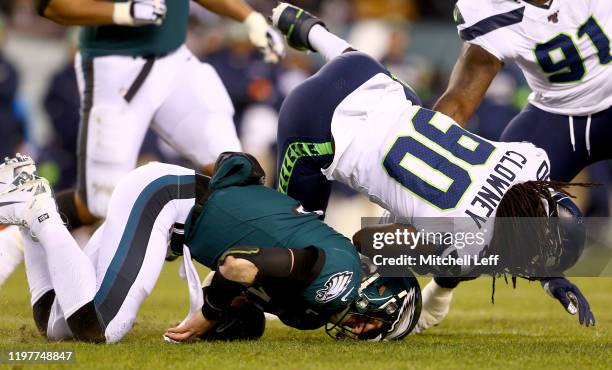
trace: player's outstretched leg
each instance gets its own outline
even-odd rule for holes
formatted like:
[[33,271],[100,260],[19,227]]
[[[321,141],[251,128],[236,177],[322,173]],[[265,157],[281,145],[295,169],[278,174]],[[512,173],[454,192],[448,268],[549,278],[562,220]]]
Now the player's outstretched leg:
[[403,86],[405,97],[415,105],[422,105],[413,90],[399,81],[380,63],[366,54],[355,50],[344,40],[329,32],[319,19],[301,9],[282,2],[273,12],[273,23],[285,34],[290,45],[301,50],[308,49],[320,52],[330,61],[318,72],[292,91],[285,100],[280,110],[278,129],[278,162],[277,166],[278,190],[301,202],[307,211],[325,210],[331,190],[331,183],[321,170],[329,167],[333,163],[338,138],[332,138],[332,124],[337,108],[350,95],[371,79],[379,75],[385,75]]
[[288,44],[292,47],[299,50],[309,50],[321,53],[326,59],[330,60],[342,54],[346,51],[353,50],[348,42],[333,34],[328,31],[324,23],[316,17],[302,9],[287,3],[281,3],[273,10],[272,20],[274,25],[286,36]]
[[[103,341],[102,331],[97,321],[93,304],[96,286],[95,271],[90,261],[64,226],[47,180],[30,174],[30,180],[0,193],[0,224],[22,226],[26,238],[32,236],[32,243],[26,244],[26,248],[42,248],[44,255],[38,250],[35,254],[37,263],[27,263],[34,260],[26,257],[26,269],[30,269],[28,278],[33,296],[33,305],[36,309],[40,300],[46,297],[52,287],[68,325],[77,339],[87,341]],[[46,265],[40,262],[41,258],[46,258]],[[26,249],[26,256],[31,255]]]

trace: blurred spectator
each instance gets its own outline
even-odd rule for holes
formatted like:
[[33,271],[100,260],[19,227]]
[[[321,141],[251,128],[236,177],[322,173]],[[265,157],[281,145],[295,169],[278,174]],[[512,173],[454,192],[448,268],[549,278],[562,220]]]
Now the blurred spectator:
[[[46,37],[63,37],[66,28],[38,15],[35,10],[35,1],[31,0],[17,0],[12,3],[10,10],[11,12],[11,25],[16,31],[33,36]],[[7,0],[1,0],[2,3]]]
[[252,104],[264,104],[274,107],[278,107],[282,99],[275,87],[277,70],[275,66],[269,65],[262,61],[258,53],[251,45],[247,38],[246,31],[242,25],[227,25],[225,34],[227,38],[226,46],[217,51],[208,54],[203,58],[214,67],[224,83],[232,100],[236,112],[235,119],[239,133],[243,112]]
[[400,23],[391,28],[389,35],[385,53],[381,61],[395,76],[406,83],[414,90],[424,103],[428,102],[434,94],[431,89],[436,72],[432,65],[419,55],[409,52],[411,40],[407,25]]
[[415,2],[411,0],[354,0],[355,6],[355,13],[358,18],[370,18],[389,19],[404,20],[417,18],[417,10]]
[[279,108],[285,96],[296,86],[313,73],[311,60],[305,53],[291,52],[281,64],[275,66],[262,62],[257,50],[252,47],[242,26],[222,23],[204,26],[194,21],[190,28],[189,45],[192,51],[198,51],[201,58],[212,65],[220,76],[228,91],[236,112],[234,119],[244,150],[256,156],[260,161],[268,174],[269,186],[274,181],[276,130]]
[[39,172],[49,180],[56,191],[67,189],[74,185],[77,168],[76,148],[80,115],[80,99],[78,91],[76,74],[73,65],[74,58],[77,50],[77,33],[75,29],[67,36],[67,54],[66,63],[51,77],[44,100],[44,107],[54,132],[49,144],[39,153]]
[[474,117],[468,128],[477,134],[487,139],[491,140],[498,141],[503,131],[510,122],[521,110],[526,105],[528,96],[530,92],[522,72],[515,66],[505,66],[494,79]]
[[2,0],[0,3],[0,13],[6,15],[4,16],[10,17],[12,14],[14,10],[16,1],[14,0]]
[[22,117],[19,117],[17,109],[17,101],[16,101],[19,77],[15,68],[4,56],[2,52],[6,34],[6,28],[4,22],[0,15],[0,158],[7,156],[13,156],[23,142],[25,134],[24,130],[25,124]]

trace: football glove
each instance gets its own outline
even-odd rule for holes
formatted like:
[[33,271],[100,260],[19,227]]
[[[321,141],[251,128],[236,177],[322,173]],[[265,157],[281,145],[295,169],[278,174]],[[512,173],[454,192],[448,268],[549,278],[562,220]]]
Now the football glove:
[[561,303],[567,312],[574,315],[578,312],[579,318],[580,325],[591,326],[595,326],[595,318],[590,308],[590,306],[587,300],[581,292],[578,287],[565,278],[551,278],[542,280],[541,283],[546,292]]
[[265,62],[274,64],[279,63],[281,59],[285,56],[285,47],[283,38],[279,32],[269,24],[261,13],[253,12],[245,19],[244,23],[248,30],[249,38],[252,44],[262,52]]
[[118,25],[132,26],[155,25],[161,25],[165,17],[167,9],[166,4],[166,0],[133,0],[123,3],[115,3],[113,17],[114,23]]
[[449,311],[453,296],[453,289],[441,287],[433,278],[421,292],[423,301],[422,304],[421,314],[414,333],[420,333],[428,329],[441,323],[447,315]]

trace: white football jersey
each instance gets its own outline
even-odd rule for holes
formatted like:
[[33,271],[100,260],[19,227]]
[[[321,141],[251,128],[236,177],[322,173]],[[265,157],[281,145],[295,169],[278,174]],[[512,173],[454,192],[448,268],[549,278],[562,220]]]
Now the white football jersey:
[[[335,110],[331,125],[335,146],[335,154],[332,164],[322,171],[328,179],[342,182],[362,193],[400,219],[428,232],[448,232],[459,231],[484,233],[485,244],[490,241],[493,229],[492,222],[501,199],[507,190],[515,184],[532,180],[548,178],[550,166],[546,152],[528,143],[500,143],[488,141],[463,129],[447,116],[414,105],[406,99],[402,85],[382,73],[370,79],[347,97]],[[428,221],[419,218],[441,218]]]
[[466,42],[480,46],[505,63],[516,63],[522,70],[532,91],[530,102],[539,108],[552,113],[581,116],[597,113],[612,106],[612,58],[609,35],[612,35],[612,1],[592,0],[553,0],[546,6],[536,5],[531,2],[519,0],[458,0],[455,15],[461,38]]

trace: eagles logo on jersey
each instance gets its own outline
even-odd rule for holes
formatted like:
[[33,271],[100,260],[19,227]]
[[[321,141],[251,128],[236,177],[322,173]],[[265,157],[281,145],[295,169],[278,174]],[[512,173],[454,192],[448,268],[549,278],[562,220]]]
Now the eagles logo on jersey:
[[325,288],[318,290],[316,294],[315,300],[320,303],[326,303],[336,298],[342,294],[346,290],[350,283],[354,272],[344,271],[333,275],[329,278],[325,284]]

